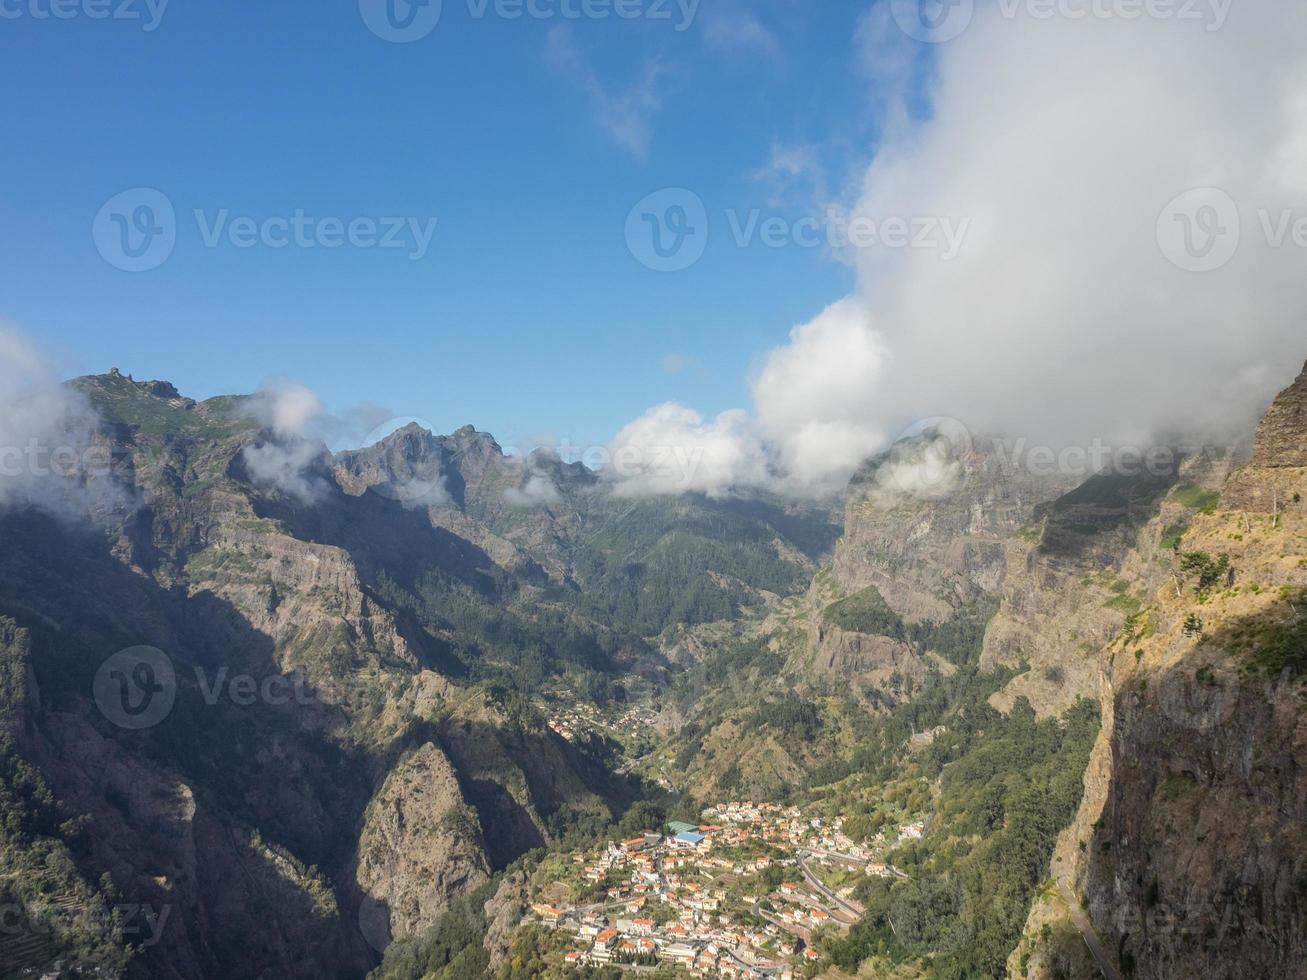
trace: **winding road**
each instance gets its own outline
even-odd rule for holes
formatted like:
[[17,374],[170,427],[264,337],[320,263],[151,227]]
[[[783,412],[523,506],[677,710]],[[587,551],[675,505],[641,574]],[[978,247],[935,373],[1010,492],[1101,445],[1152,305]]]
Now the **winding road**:
[[838,908],[858,919],[866,911],[859,905],[841,898],[830,889],[808,868],[807,863],[808,852],[800,850],[797,854],[798,865],[808,883],[818,890],[818,892]]
[[1121,976],[1109,958],[1088,917],[1083,910],[1064,878],[1059,877],[1056,883],[1061,896],[1069,908],[1072,922],[1080,933],[1086,945],[1092,954],[1101,973],[1106,980],[1121,980]]

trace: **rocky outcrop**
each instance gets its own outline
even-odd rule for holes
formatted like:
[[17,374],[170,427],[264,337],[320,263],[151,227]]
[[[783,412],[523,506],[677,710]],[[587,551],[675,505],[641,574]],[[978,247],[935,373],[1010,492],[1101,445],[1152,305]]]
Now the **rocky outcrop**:
[[490,869],[486,859],[478,816],[463,797],[455,770],[441,748],[428,741],[405,754],[390,771],[365,813],[359,842],[356,877],[361,891],[388,911],[389,934],[396,939],[413,937],[426,929],[447,909],[452,899],[471,892],[489,879]]
[[[384,493],[344,493],[329,470],[312,463],[320,493],[310,502],[250,479],[243,450],[262,435],[237,398],[194,403],[161,383],[138,384],[117,374],[76,383],[103,416],[101,438],[112,444],[116,479],[131,491],[136,509],[113,514],[102,526],[72,527],[33,510],[0,514],[0,610],[49,636],[30,650],[26,631],[0,618],[0,649],[23,650],[0,663],[0,722],[24,765],[47,778],[59,816],[41,825],[74,828],[77,847],[58,878],[31,882],[62,902],[94,905],[96,881],[134,903],[173,910],[165,933],[141,956],[141,976],[362,976],[376,961],[369,911],[382,910],[384,928],[409,937],[426,930],[449,904],[570,820],[613,815],[602,797],[610,776],[600,763],[582,758],[518,705],[493,707],[450,650],[455,641],[477,656],[477,626],[416,613],[403,588],[422,589],[424,602],[478,603],[482,613],[499,601],[485,553]],[[174,668],[175,696],[162,718],[140,729],[119,728],[96,706],[92,678],[109,653],[142,644],[159,648]],[[451,459],[470,475],[493,467],[493,439],[470,430],[457,435]],[[49,954],[107,969],[109,958],[82,961],[72,940]],[[45,862],[60,845],[43,839],[32,860]]]
[[484,909],[487,922],[487,930],[483,945],[490,954],[490,973],[495,975],[507,959],[513,933],[519,926],[528,909],[530,894],[530,878],[524,871],[513,871],[504,876],[494,896],[485,903]]
[[1252,463],[1254,467],[1269,468],[1288,467],[1307,468],[1307,366],[1293,384],[1279,395],[1258,426]]
[[1279,395],[1258,426],[1251,465],[1234,474],[1222,493],[1222,508],[1232,511],[1277,514],[1302,499],[1307,492],[1307,413],[1307,368],[1295,383]]
[[937,490],[922,490],[917,479],[903,475],[903,462],[891,456],[875,458],[862,468],[850,485],[844,535],[836,549],[832,576],[840,591],[851,594],[874,584],[889,604],[907,622],[948,620],[957,606],[981,595],[997,593],[1007,572],[1006,542],[1033,519],[1037,507],[1067,489],[1067,479],[1035,477],[1016,465],[996,440],[984,440],[962,452],[936,475]]
[[[1087,910],[1114,968],[1126,976],[1158,979],[1190,976],[1302,978],[1307,956],[1307,714],[1303,710],[1307,656],[1307,510],[1285,490],[1300,485],[1307,471],[1298,463],[1302,381],[1277,401],[1260,428],[1255,462],[1228,475],[1229,465],[1214,464],[1205,475],[1184,473],[1186,485],[1222,489],[1202,496],[1199,510],[1176,514],[1178,492],[1140,533],[1140,544],[1120,567],[1131,593],[1143,596],[1137,615],[1096,656],[1102,680],[1103,729],[1086,774],[1084,800],[1075,822],[1060,839],[1051,872]],[[1063,944],[1040,939],[1040,923],[1059,916],[1052,892],[1035,907],[1013,971],[1047,979],[1074,954],[1076,931],[1062,932]]]
[[846,677],[855,676],[876,686],[886,686],[895,675],[904,678],[921,678],[929,669],[926,661],[915,653],[905,642],[890,637],[871,635],[830,627],[820,628],[811,667],[814,671]]

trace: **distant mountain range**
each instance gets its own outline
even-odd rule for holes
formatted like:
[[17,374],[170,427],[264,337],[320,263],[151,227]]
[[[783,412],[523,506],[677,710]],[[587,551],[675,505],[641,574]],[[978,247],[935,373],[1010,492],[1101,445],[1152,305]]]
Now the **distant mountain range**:
[[[0,936],[6,964],[119,969],[127,959],[102,911],[122,904],[170,909],[175,923],[130,961],[129,972],[177,976],[361,976],[377,957],[377,934],[412,935],[500,867],[562,835],[606,824],[643,792],[638,781],[618,776],[605,743],[571,745],[550,731],[530,698],[545,684],[603,701],[633,686],[666,687],[669,665],[658,637],[683,625],[730,618],[800,588],[839,536],[831,511],[769,499],[618,499],[594,473],[540,452],[523,461],[506,457],[491,437],[467,427],[445,437],[407,427],[369,448],[334,456],[263,426],[253,397],[188,400],[167,382],[137,382],[117,371],[71,382],[93,406],[121,496],[86,523],[31,507],[0,514],[0,629],[5,655],[7,886],[25,921],[14,942]],[[166,673],[169,710],[146,727],[120,714]],[[62,902],[78,925],[68,937],[45,929],[46,901]]]
[[[1307,372],[1270,407],[1251,452],[1190,450],[1152,473],[1038,476],[1007,465],[994,440],[976,437],[948,460],[948,485],[923,494],[885,478],[934,437],[866,461],[839,507],[767,496],[624,496],[601,475],[544,451],[517,458],[471,426],[444,436],[406,425],[370,447],[338,453],[271,423],[254,395],[191,401],[166,382],[137,382],[117,371],[69,383],[90,405],[113,487],[75,520],[54,495],[0,511],[0,906],[0,976],[55,967],[69,975],[165,977],[509,977],[531,885],[561,847],[629,835],[726,799],[798,800],[848,815],[847,831],[867,837],[912,816],[927,832],[892,855],[908,877],[848,883],[867,915],[851,931],[814,937],[827,976],[1177,976],[1230,966],[1230,976],[1298,977],[1307,933],[1307,814],[1302,701],[1307,670]],[[561,736],[552,712],[618,719],[632,705],[644,720]]]

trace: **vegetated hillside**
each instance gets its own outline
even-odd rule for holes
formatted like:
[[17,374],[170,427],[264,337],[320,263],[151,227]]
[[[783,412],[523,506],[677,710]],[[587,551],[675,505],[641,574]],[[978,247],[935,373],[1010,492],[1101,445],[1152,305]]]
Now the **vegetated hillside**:
[[1014,965],[1038,977],[1067,976],[1068,964],[1083,957],[1065,900],[1083,903],[1111,963],[1124,977],[1165,978],[1193,975],[1292,978],[1303,976],[1307,914],[1307,791],[1301,763],[1307,744],[1304,708],[1307,651],[1307,372],[1273,404],[1258,429],[1252,463],[1220,479],[1182,487],[1169,497],[1168,508],[1141,531],[1137,559],[1124,571],[1132,611],[1118,635],[1095,655],[1104,677],[1101,693],[1105,722],[1085,780],[1086,800],[1059,845],[1052,872],[1061,884],[1035,909]]
[[[0,622],[6,681],[0,791],[5,893],[21,904],[28,929],[6,945],[6,967],[43,966],[61,957],[69,969],[177,976],[362,976],[392,937],[423,935],[450,908],[524,853],[563,838],[596,834],[644,790],[615,771],[614,746],[602,739],[563,740],[549,728],[533,697],[545,682],[583,693],[662,675],[665,663],[648,637],[685,618],[718,617],[796,583],[805,547],[821,552],[822,517],[765,503],[694,502],[683,512],[652,502],[612,501],[582,469],[536,457],[524,468],[470,428],[448,437],[401,431],[373,453],[334,459],[298,439],[263,428],[251,398],[191,401],[165,382],[138,382],[115,372],[74,382],[100,418],[95,438],[114,466],[80,521],[30,508],[0,513]],[[549,468],[561,504],[523,500],[539,470]],[[674,579],[711,584],[681,607],[668,600]],[[115,910],[167,910],[151,928],[115,920]],[[113,714],[119,684],[122,710],[164,705],[145,725]],[[719,573],[708,541],[732,539]],[[611,584],[581,591],[584,577]]]
[[409,425],[368,449],[338,455],[332,465],[349,494],[376,494],[417,503],[432,522],[475,543],[504,568],[523,573],[553,601],[569,603],[584,614],[617,624],[642,637],[656,636],[669,627],[735,618],[743,608],[760,608],[767,594],[786,595],[802,590],[816,565],[828,556],[840,531],[836,516],[828,506],[795,503],[759,493],[713,499],[700,494],[636,497],[616,495],[581,463],[566,464],[551,452],[538,450],[524,459],[506,456],[490,436],[467,427],[443,438]]
[[[911,814],[930,821],[925,838],[890,855],[912,877],[906,881],[869,880],[857,889],[868,914],[848,936],[822,942],[830,962],[851,973],[863,965],[872,975],[997,976],[1040,962],[1034,950],[1064,943],[1059,975],[1075,977],[1095,968],[1073,923],[1045,914],[1059,893],[1049,870],[1060,833],[1062,861],[1070,826],[1082,821],[1083,782],[1093,789],[1116,706],[1100,701],[1103,648],[1121,635],[1144,631],[1150,594],[1180,572],[1173,550],[1212,515],[1235,458],[1225,449],[1178,455],[1173,466],[1131,474],[1104,472],[1075,485],[1008,471],[984,440],[961,459],[949,491],[925,496],[899,492],[882,475],[894,455],[871,461],[855,482],[834,564],[816,575],[806,596],[780,602],[761,628],[716,652],[681,690],[684,725],[650,771],[675,775],[699,799],[767,798],[825,802],[873,835]],[[1221,577],[1229,572],[1213,551],[1210,561],[1190,556],[1190,576]],[[1278,499],[1293,501],[1286,483]]]

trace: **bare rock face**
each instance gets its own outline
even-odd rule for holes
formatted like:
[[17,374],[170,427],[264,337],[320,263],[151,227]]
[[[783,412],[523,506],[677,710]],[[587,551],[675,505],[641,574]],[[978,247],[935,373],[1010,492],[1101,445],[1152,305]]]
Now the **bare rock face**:
[[483,946],[491,954],[490,973],[496,973],[507,959],[513,933],[519,926],[527,910],[530,895],[529,877],[525,872],[517,871],[505,875],[495,894],[484,906],[488,927]]
[[[1085,778],[1085,795],[1079,814],[1060,839],[1051,869],[1070,905],[1051,890],[1037,903],[1012,964],[1039,980],[1069,974],[1057,964],[1081,945],[1074,929],[1053,943],[1039,939],[1045,921],[1068,923],[1082,900],[1108,956],[1124,976],[1162,979],[1192,975],[1302,978],[1307,956],[1307,739],[1304,692],[1302,611],[1307,594],[1307,509],[1292,494],[1303,477],[1304,378],[1271,407],[1259,429],[1255,461],[1232,473],[1218,465],[1182,473],[1184,486],[1221,490],[1220,501],[1180,515],[1173,494],[1139,535],[1139,544],[1118,571],[1140,608],[1120,634],[1099,652],[1104,723]],[[1181,554],[1220,556],[1222,572],[1206,584],[1181,562]]]
[[1295,383],[1279,395],[1259,424],[1252,463],[1235,474],[1223,491],[1222,504],[1225,509],[1245,512],[1278,514],[1290,504],[1299,502],[1307,492],[1307,369]]
[[836,551],[833,574],[843,591],[853,593],[874,584],[905,622],[948,620],[957,604],[998,591],[1006,573],[1005,542],[1033,517],[1036,506],[1057,496],[1065,487],[1057,481],[1034,478],[1010,465],[998,446],[984,442],[951,463],[952,470],[939,468],[932,492],[922,492],[898,460],[874,459],[853,479],[845,523],[845,533]]
[[1293,385],[1280,394],[1262,420],[1258,428],[1253,461],[1253,466],[1270,468],[1285,467],[1307,467],[1307,366]]
[[390,935],[399,939],[419,934],[447,909],[451,899],[470,892],[489,879],[490,870],[483,847],[479,819],[463,797],[452,764],[439,747],[429,741],[405,756],[391,771],[367,810],[359,845],[357,881],[366,894],[389,910]]

